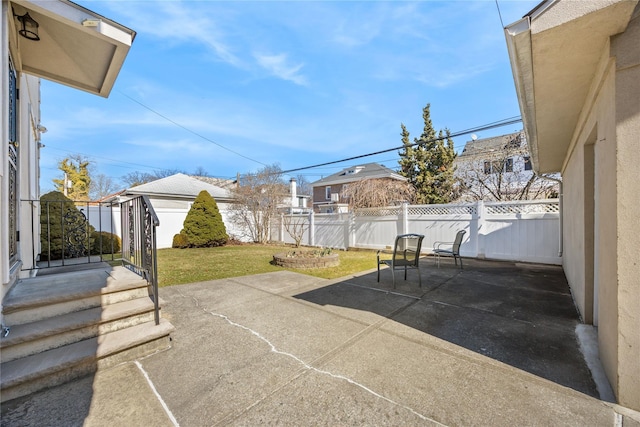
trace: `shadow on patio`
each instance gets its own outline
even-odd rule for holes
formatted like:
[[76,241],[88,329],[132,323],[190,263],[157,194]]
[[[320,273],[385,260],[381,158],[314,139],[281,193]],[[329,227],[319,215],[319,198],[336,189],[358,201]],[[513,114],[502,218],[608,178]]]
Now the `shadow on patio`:
[[443,260],[439,269],[431,258],[424,258],[420,261],[423,289],[419,289],[416,270],[409,270],[406,283],[398,273],[397,288],[393,290],[390,270],[382,270],[380,284],[376,280],[376,271],[294,296],[299,299],[325,306],[337,306],[372,312],[470,350],[597,398],[599,394],[580,349],[575,330],[580,321],[562,269],[557,266],[465,259],[465,268],[461,271],[453,265],[453,260]]

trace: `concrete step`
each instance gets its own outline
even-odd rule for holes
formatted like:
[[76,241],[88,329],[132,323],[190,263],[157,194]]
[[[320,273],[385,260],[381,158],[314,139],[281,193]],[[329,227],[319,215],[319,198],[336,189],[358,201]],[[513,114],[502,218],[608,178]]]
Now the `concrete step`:
[[139,276],[123,267],[112,267],[108,266],[104,268],[41,276],[20,280],[9,292],[3,302],[4,324],[11,327],[15,325],[34,322],[48,318],[86,309],[103,306],[137,298],[148,297],[148,283]]
[[135,299],[120,302],[102,307],[96,307],[29,323],[12,326],[8,336],[0,339],[0,358],[2,362],[6,362],[104,334],[153,320],[154,316],[154,303],[149,297]]
[[0,368],[0,386],[1,392],[0,401],[5,402],[51,386],[58,385],[94,372],[99,369],[110,367],[128,360],[132,360],[170,347],[169,335],[174,329],[170,322],[161,319],[159,326],[152,322],[147,322],[78,342],[18,359],[1,363]]

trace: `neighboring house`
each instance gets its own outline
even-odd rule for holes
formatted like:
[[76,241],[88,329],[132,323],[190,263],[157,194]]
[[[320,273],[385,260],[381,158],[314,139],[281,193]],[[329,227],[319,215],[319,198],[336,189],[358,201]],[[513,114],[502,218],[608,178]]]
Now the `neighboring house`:
[[289,188],[289,194],[283,197],[283,201],[279,208],[280,211],[284,213],[295,214],[305,214],[310,212],[309,201],[311,197],[308,195],[301,195],[297,193],[297,181],[295,178],[291,178]]
[[455,170],[454,175],[461,184],[459,201],[472,201],[483,200],[487,201],[543,199],[557,195],[557,186],[554,182],[538,178],[534,173],[527,144],[525,133],[521,131],[504,135],[481,139],[474,139],[467,142],[463,150],[454,161]]
[[640,6],[637,0],[588,1],[580,2],[558,0],[543,2],[521,20],[506,27],[505,32],[515,83],[534,170],[540,173],[562,173],[562,215],[563,267],[576,304],[585,323],[597,326],[599,356],[619,404],[640,411],[640,173],[637,168],[640,162]]
[[1,280],[0,295],[3,301],[11,286],[20,278],[28,277],[35,267],[33,253],[40,253],[39,206],[28,201],[39,200],[39,166],[41,133],[47,130],[41,125],[40,106],[40,77],[104,97],[108,97],[135,36],[134,31],[67,0],[33,1],[3,1],[1,5],[0,25],[1,85],[2,112],[0,118],[1,145],[0,188],[0,275]]
[[406,181],[407,179],[391,169],[376,163],[370,163],[361,165],[349,167],[344,169],[339,172],[311,183],[313,190],[313,207],[314,211],[324,213],[348,212],[348,203],[341,195],[348,184],[354,182],[366,179],[393,179],[401,181]]
[[112,201],[122,202],[134,196],[147,195],[159,219],[160,224],[157,230],[157,248],[168,248],[172,246],[173,236],[182,230],[184,220],[193,202],[200,192],[206,190],[215,200],[228,233],[231,237],[239,234],[230,219],[230,212],[233,199],[231,192],[227,189],[208,183],[201,179],[179,173],[131,188],[119,193]]

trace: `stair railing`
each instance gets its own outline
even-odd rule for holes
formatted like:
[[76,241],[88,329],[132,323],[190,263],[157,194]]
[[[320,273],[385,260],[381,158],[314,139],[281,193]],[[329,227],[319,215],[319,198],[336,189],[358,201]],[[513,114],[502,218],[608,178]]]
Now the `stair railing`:
[[122,232],[122,253],[123,265],[132,271],[146,279],[150,286],[150,295],[154,301],[155,323],[159,324],[160,319],[159,312],[159,302],[157,268],[156,229],[159,225],[159,220],[147,196],[141,195],[120,204],[121,210]]

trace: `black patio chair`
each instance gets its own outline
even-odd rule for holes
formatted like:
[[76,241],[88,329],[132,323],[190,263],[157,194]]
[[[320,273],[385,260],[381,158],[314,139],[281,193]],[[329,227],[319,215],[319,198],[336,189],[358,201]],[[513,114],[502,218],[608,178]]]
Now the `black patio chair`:
[[391,259],[381,259],[380,255],[384,251],[380,250],[377,253],[377,281],[380,282],[380,265],[384,264],[390,267],[392,275],[392,280],[394,288],[396,287],[394,269],[404,269],[404,279],[407,280],[407,269],[412,268],[417,269],[420,287],[422,287],[419,266],[419,260],[422,242],[425,235],[413,234],[405,234],[403,235],[398,235],[395,240],[393,253]]
[[[460,268],[463,269],[463,265],[462,258],[460,255],[460,247],[462,243],[463,238],[466,232],[465,230],[461,230],[457,232],[454,242],[434,242],[434,247],[433,251],[435,256],[438,267],[440,266],[440,256],[453,256],[457,267],[457,260],[460,259]],[[442,247],[446,247],[446,249]],[[447,248],[451,247],[451,249]]]

